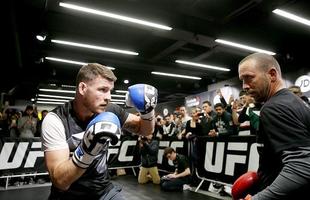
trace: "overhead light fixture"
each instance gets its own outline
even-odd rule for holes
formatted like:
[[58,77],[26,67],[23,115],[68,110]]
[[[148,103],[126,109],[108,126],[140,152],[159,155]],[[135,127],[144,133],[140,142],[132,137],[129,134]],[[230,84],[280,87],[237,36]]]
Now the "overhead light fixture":
[[126,103],[124,102],[113,102],[111,101],[110,103],[122,105]]
[[129,82],[130,81],[126,79],[122,82],[124,82],[124,84],[128,84]]
[[36,35],[37,40],[42,41],[44,41],[46,39],[46,35]]
[[297,22],[301,23],[305,25],[310,26],[310,20],[308,20],[304,18],[300,17],[296,15],[280,9],[276,9],[272,11],[274,13],[281,16]]
[[126,100],[124,99],[111,99],[112,102],[126,102]]
[[38,94],[37,97],[46,97],[53,98],[64,99],[73,100],[74,98],[75,97],[64,96],[50,95],[42,94]]
[[183,75],[177,74],[168,73],[160,72],[153,72],[155,71],[151,72],[151,74],[159,75],[164,76],[168,76],[178,78],[192,79],[196,80],[200,80],[203,78],[192,76]]
[[49,83],[48,86],[52,86],[55,87],[58,86],[54,83]]
[[49,101],[62,102],[67,102],[70,100],[60,99],[56,99],[42,98],[37,98],[38,101]]
[[124,50],[111,48],[107,47],[99,46],[88,44],[74,42],[61,40],[56,40],[52,39],[51,42],[52,42],[65,45],[79,47],[91,49],[95,49],[96,50],[112,52],[117,53],[131,55],[139,55],[139,53],[131,51]]
[[[88,64],[88,63],[77,61],[65,59],[53,57],[45,57],[46,60],[50,60],[53,61],[66,63],[78,65],[83,66],[87,64]],[[111,67],[106,67],[112,70],[115,70],[115,68]]]
[[123,90],[115,90],[116,93],[127,93],[129,91]]
[[51,92],[60,93],[66,93],[75,94],[75,91],[70,90],[66,90],[52,89],[48,89],[40,88],[39,91]]
[[74,88],[75,90],[76,86],[72,85],[66,85],[62,84],[61,87]]
[[172,28],[168,26],[163,25],[152,22],[147,21],[138,19],[117,14],[94,9],[80,6],[72,4],[60,2],[59,5],[59,6],[71,9],[76,10],[83,12],[89,13],[102,16],[120,20],[123,21],[129,22],[142,25],[160,29],[167,30],[172,30]]
[[66,103],[64,102],[59,102],[45,101],[36,101],[37,104],[43,104],[50,105],[48,104],[57,105],[62,105]]
[[122,98],[126,98],[126,95],[123,95],[111,94],[111,97],[117,97]]
[[265,53],[271,55],[275,55],[276,53],[266,50],[261,49],[254,47],[249,46],[247,45],[241,44],[234,42],[229,41],[220,39],[216,39],[215,42],[216,42],[227,45],[239,48],[244,49],[255,52]]
[[45,57],[46,60],[49,60],[54,61],[67,63],[71,64],[80,65],[82,66],[88,64],[86,63],[77,61],[65,59],[52,57]]
[[216,66],[209,65],[198,63],[192,62],[181,60],[175,60],[176,63],[178,63],[187,65],[199,67],[204,68],[217,70],[224,71],[230,71],[230,69]]

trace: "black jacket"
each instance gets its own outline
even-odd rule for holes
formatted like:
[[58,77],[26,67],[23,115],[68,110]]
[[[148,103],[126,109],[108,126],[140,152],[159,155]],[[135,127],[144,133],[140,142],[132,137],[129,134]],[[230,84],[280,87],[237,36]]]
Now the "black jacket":
[[[143,143],[143,147],[140,147],[141,159],[141,163],[142,167],[146,167],[147,168],[157,166],[157,161],[159,146],[159,142],[156,140],[152,139],[151,142],[144,141]],[[142,142],[141,140],[140,142]]]

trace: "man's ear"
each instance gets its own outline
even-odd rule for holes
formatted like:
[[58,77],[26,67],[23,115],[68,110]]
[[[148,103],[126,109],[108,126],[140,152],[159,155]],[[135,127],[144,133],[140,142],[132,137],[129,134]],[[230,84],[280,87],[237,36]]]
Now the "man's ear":
[[78,86],[78,92],[82,95],[84,95],[86,93],[87,85],[86,83],[82,82],[80,82]]
[[269,69],[268,74],[270,78],[271,82],[275,82],[278,78],[278,73],[275,68],[274,69],[273,67]]

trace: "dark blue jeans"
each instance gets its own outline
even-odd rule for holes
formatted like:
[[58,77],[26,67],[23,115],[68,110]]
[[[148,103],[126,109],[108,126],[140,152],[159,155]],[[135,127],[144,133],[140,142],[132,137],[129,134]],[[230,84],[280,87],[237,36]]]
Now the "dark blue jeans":
[[190,183],[190,177],[188,176],[186,177],[177,178],[171,179],[161,179],[160,185],[162,190],[167,191],[183,191],[183,185],[186,184]]

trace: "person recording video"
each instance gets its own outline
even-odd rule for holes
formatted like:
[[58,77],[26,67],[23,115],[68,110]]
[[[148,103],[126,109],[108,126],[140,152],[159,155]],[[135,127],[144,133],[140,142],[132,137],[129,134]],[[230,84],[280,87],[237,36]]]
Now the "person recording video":
[[159,147],[159,143],[158,141],[153,139],[153,135],[150,135],[146,136],[140,136],[138,139],[139,146],[141,157],[141,165],[139,174],[138,179],[138,183],[143,184],[148,182],[151,181],[155,184],[159,184],[160,182],[160,177],[158,172],[157,163],[158,153]]

